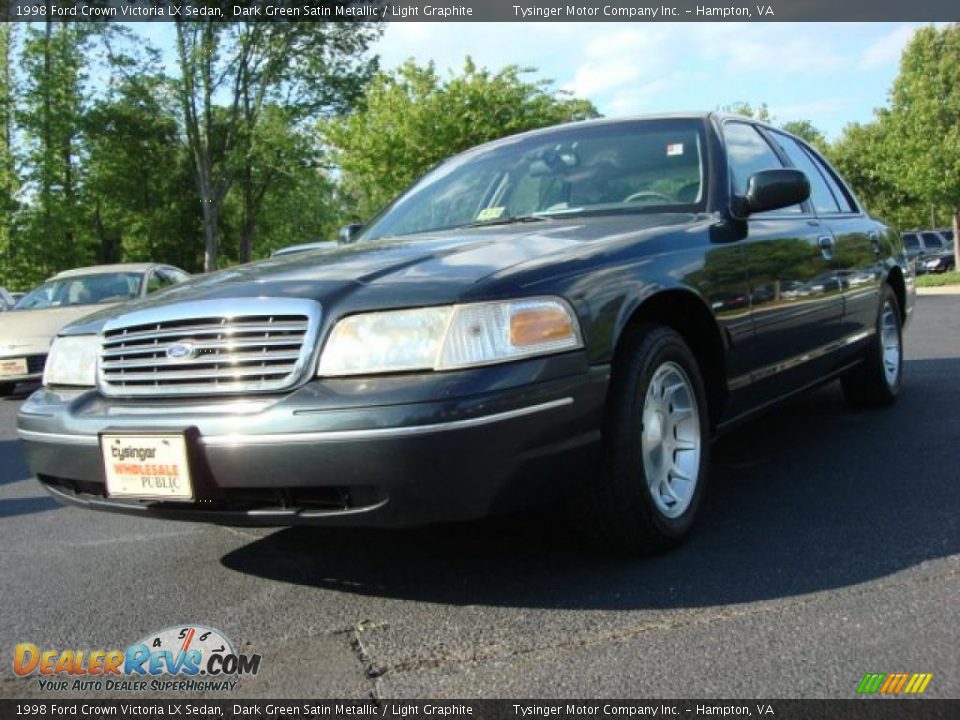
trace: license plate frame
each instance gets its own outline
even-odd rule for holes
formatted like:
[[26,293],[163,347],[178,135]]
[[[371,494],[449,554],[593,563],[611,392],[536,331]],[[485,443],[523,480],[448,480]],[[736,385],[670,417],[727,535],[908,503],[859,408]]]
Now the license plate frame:
[[106,494],[109,498],[183,502],[193,502],[196,498],[195,484],[190,464],[188,433],[180,431],[144,432],[126,432],[104,431],[99,434],[100,446],[105,478]]

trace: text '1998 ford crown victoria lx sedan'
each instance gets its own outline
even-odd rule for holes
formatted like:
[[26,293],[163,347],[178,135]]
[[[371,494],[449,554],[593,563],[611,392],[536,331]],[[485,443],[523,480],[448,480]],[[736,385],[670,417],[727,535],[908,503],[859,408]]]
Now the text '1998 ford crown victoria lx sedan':
[[534,499],[568,493],[577,523],[607,547],[624,553],[657,550],[675,545],[687,534],[704,496],[711,438],[753,413],[809,387],[838,377],[853,404],[883,405],[894,401],[901,386],[903,329],[916,291],[897,232],[865,212],[848,186],[815,149],[787,133],[743,118],[710,113],[575,123],[518,135],[469,150],[432,170],[362,228],[346,228],[339,244],[278,257],[192,280],[148,299],[99,313],[63,330],[51,350],[42,387],[24,403],[17,420],[27,460],[42,484],[61,501],[101,510],[224,523],[278,525],[309,523],[396,526],[475,518]]

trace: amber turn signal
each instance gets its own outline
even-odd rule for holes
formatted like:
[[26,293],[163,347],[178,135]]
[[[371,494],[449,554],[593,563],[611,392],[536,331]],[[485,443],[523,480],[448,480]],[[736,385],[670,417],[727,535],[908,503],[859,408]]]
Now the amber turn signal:
[[512,345],[520,347],[541,344],[573,337],[575,332],[569,317],[561,308],[549,306],[519,310],[511,316],[510,327],[510,338]]

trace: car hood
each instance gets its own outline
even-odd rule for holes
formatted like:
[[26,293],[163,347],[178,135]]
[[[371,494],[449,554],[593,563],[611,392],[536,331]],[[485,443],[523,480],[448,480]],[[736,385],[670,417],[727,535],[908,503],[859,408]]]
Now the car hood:
[[96,311],[101,311],[105,309],[103,305],[72,305],[39,309],[7,311],[0,316],[0,354],[46,352],[52,339],[66,326]]
[[493,275],[531,263],[578,254],[599,244],[636,239],[640,236],[657,237],[690,223],[695,216],[688,214],[652,215],[635,214],[601,218],[583,218],[455,230],[398,237],[349,245],[330,243],[328,247],[254,262],[199,277],[145,299],[113,310],[97,313],[83,323],[71,326],[70,333],[97,332],[104,322],[127,312],[188,301],[259,297],[308,298],[327,304],[364,291],[379,297],[400,286],[421,286],[424,302],[454,302],[470,287]]

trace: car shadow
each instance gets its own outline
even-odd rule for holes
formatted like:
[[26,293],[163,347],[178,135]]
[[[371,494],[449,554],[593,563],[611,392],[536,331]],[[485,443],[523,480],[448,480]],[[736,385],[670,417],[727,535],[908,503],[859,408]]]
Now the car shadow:
[[694,607],[757,601],[857,585],[960,551],[958,524],[960,445],[947,427],[932,433],[927,419],[950,417],[960,398],[955,382],[946,388],[937,380],[960,376],[960,360],[911,360],[905,367],[908,391],[893,408],[857,411],[846,405],[836,382],[744,425],[714,444],[710,485],[697,530],[685,545],[669,554],[639,559],[610,558],[584,549],[561,508],[549,507],[479,522],[408,530],[300,528],[284,529],[228,553],[221,561],[229,569],[272,580],[363,595],[450,604],[537,608],[583,608],[614,609]]
[[61,508],[62,506],[50,496],[42,496],[40,497],[12,498],[8,499],[0,499],[0,519],[44,512]]
[[17,440],[0,440],[0,485],[12,484],[30,478],[32,474],[27,466]]

